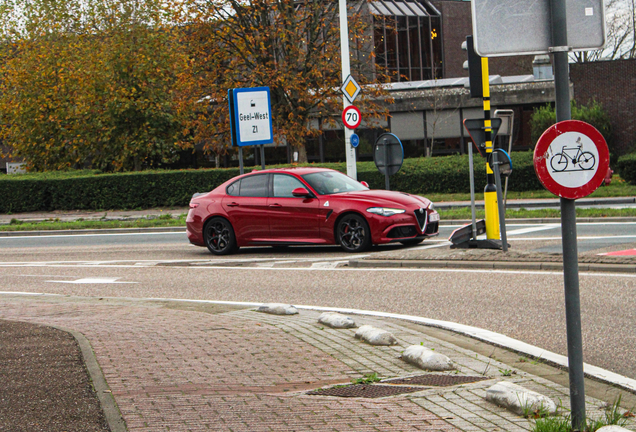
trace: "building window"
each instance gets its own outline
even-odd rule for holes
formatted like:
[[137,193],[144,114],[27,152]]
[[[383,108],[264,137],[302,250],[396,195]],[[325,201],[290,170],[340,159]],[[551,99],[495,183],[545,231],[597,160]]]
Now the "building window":
[[442,48],[441,43],[440,15],[438,10],[425,0],[414,1],[406,0],[378,0],[369,2],[369,7],[373,16],[375,57],[376,64],[387,72],[392,82],[424,80],[442,78],[441,57]]

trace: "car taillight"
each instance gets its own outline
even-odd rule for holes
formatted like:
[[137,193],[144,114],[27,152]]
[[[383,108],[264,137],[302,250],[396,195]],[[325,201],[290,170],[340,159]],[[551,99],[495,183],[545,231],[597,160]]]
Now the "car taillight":
[[197,203],[190,203],[189,206],[189,208],[193,209],[198,207],[200,205]]

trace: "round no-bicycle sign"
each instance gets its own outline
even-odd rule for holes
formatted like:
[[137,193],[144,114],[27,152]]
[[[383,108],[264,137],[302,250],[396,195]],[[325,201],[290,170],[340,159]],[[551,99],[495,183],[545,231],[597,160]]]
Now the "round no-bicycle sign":
[[558,196],[569,199],[576,199],[584,197],[592,193],[601,185],[609,167],[609,151],[605,140],[598,130],[585,122],[574,120],[568,120],[557,123],[546,130],[537,142],[534,153],[534,166],[537,176],[546,189]]
[[361,121],[361,114],[359,110],[356,106],[351,105],[343,109],[342,115],[342,120],[345,126],[350,129],[355,129],[360,125]]

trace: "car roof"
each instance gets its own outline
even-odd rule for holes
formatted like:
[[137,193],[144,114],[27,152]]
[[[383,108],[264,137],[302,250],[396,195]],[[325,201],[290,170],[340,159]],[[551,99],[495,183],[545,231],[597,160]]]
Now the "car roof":
[[291,168],[278,168],[274,169],[260,170],[256,169],[248,174],[271,173],[290,173],[298,175],[310,174],[310,173],[330,171],[336,171],[331,169],[326,168],[314,167],[295,167]]

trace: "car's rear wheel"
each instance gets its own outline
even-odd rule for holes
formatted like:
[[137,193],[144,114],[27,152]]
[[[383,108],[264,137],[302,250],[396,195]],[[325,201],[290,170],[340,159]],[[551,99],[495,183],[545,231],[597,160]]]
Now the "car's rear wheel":
[[415,238],[417,239],[412,239],[401,241],[399,242],[402,244],[406,246],[411,246],[419,244],[424,241],[423,237],[422,239]]
[[231,225],[226,219],[218,217],[214,217],[205,225],[204,234],[205,243],[208,249],[212,254],[219,255],[224,255],[229,254],[237,250],[235,234]]
[[362,252],[370,248],[371,242],[370,230],[368,224],[364,218],[356,214],[347,214],[339,222],[337,228],[337,239],[342,249],[348,252]]

